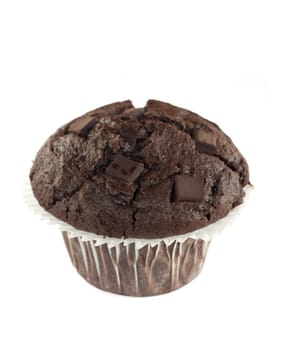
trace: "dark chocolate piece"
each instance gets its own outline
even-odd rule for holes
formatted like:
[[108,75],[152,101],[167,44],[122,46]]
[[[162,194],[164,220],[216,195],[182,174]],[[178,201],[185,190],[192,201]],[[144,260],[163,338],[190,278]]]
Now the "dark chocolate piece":
[[133,116],[138,118],[139,117],[143,116],[145,111],[145,109],[143,108],[136,108],[133,112]]
[[114,159],[112,163],[110,164],[106,170],[106,175],[110,175],[109,176],[118,178],[130,183],[134,181],[142,172],[144,168],[144,164],[137,162],[131,160],[119,154],[117,154]]
[[70,132],[72,132],[79,135],[80,136],[86,137],[89,132],[96,122],[96,120],[94,117],[90,116],[85,116],[83,117],[78,119],[71,124],[68,130]]
[[207,131],[203,129],[198,128],[193,130],[193,138],[195,139],[196,143],[196,147],[199,152],[215,155],[216,153],[216,144],[217,138],[215,134],[209,131]]
[[201,177],[195,177],[184,175],[176,175],[175,178],[175,200],[178,201],[191,201],[195,202],[202,201],[204,197],[204,179]]
[[197,150],[202,153],[206,153],[211,155],[215,155],[216,154],[216,150],[215,146],[205,143],[201,142],[197,142],[196,145]]

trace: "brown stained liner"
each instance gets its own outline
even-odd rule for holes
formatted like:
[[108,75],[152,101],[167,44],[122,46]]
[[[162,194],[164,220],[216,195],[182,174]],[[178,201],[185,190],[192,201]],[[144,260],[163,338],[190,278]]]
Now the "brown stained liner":
[[121,243],[118,250],[116,247],[109,248],[106,244],[95,246],[95,241],[82,241],[79,237],[70,238],[67,232],[63,232],[63,237],[72,262],[81,276],[85,278],[88,282],[100,289],[110,292],[130,296],[150,296],[167,293],[185,285],[195,278],[200,272],[204,263],[209,243],[203,240],[189,238],[183,242],[176,241],[168,246],[162,241],[159,245],[152,247],[147,245],[140,249],[136,250],[133,242],[126,247]]

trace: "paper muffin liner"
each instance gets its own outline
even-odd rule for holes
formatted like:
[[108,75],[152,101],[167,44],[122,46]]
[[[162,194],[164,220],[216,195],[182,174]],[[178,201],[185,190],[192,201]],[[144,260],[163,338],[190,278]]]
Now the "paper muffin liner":
[[40,207],[33,195],[30,184],[27,184],[24,189],[23,199],[34,214],[51,225],[55,225],[62,233],[71,261],[81,276],[98,288],[114,293],[132,296],[149,296],[166,293],[182,287],[196,277],[200,272],[204,263],[209,243],[214,236],[221,233],[238,218],[241,210],[247,201],[251,186],[245,188],[246,195],[244,203],[230,211],[228,215],[215,223],[190,233],[157,239],[141,239],[135,238],[119,239],[78,230],[53,216]]
[[88,282],[101,289],[114,293],[132,296],[149,296],[167,293],[183,286],[189,282],[198,275],[202,268],[206,255],[209,243],[201,239],[196,239],[188,238],[182,242],[175,241],[169,245],[162,241],[152,247],[149,243],[140,248],[133,242],[127,245],[121,243],[110,248],[106,243],[96,246],[96,240],[90,240],[84,241],[81,236],[73,237],[70,233],[66,231],[62,234],[72,262],[78,271]]

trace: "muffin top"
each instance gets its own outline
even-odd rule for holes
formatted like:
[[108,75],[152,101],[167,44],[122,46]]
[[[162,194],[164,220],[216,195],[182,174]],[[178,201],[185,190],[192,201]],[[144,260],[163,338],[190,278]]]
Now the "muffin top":
[[81,230],[112,237],[158,238],[187,233],[203,227],[225,216],[234,207],[242,203],[244,194],[243,187],[250,181],[247,162],[227,135],[215,124],[190,111],[157,100],[149,100],[144,108],[135,108],[130,101],[118,102],[96,109],[66,124],[48,139],[38,152],[30,173],[30,178],[33,192],[40,205],[56,217]]

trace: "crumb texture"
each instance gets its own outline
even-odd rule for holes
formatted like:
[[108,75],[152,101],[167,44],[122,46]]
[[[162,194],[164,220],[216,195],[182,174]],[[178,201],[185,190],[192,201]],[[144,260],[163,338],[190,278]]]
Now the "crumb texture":
[[130,101],[119,102],[99,108],[73,120],[61,128],[47,140],[38,153],[30,173],[30,178],[34,194],[40,205],[53,215],[79,229],[103,235],[118,237],[157,238],[190,232],[212,223],[225,216],[234,207],[242,203],[244,194],[243,187],[250,182],[247,162],[227,135],[215,124],[190,111],[157,100],[149,100],[144,108],[135,108]]

